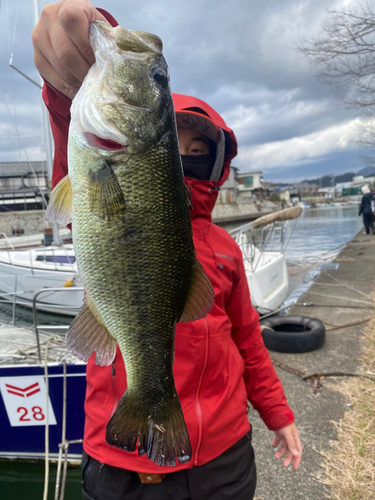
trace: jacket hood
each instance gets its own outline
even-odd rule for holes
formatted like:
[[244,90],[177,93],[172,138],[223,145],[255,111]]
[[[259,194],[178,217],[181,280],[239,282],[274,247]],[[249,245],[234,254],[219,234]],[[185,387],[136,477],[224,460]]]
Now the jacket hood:
[[223,133],[225,138],[225,145],[222,174],[219,181],[202,181],[185,177],[185,182],[191,194],[193,207],[190,213],[192,219],[199,217],[206,219],[211,220],[211,213],[214,207],[220,188],[228,177],[230,169],[229,169],[231,161],[237,154],[237,141],[233,131],[228,127],[221,116],[210,106],[202,100],[194,97],[181,94],[172,94],[174,103],[175,111],[192,110],[198,112],[202,109],[202,114],[208,116]]

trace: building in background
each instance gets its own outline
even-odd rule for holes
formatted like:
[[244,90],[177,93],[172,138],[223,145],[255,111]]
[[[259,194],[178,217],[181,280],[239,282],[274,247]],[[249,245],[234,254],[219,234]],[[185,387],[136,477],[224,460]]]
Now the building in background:
[[49,192],[48,179],[46,168],[46,161],[40,162],[0,162],[0,212],[10,211],[36,210],[45,208],[43,197],[48,203],[48,196]]
[[255,197],[260,200],[263,200],[265,197],[265,193],[263,185],[262,171],[237,171],[238,185],[238,194],[239,198],[244,198]]
[[218,199],[218,203],[224,204],[229,203],[236,203],[238,195],[238,180],[237,175],[239,170],[237,167],[230,165],[230,172],[228,177],[222,186],[220,190]]

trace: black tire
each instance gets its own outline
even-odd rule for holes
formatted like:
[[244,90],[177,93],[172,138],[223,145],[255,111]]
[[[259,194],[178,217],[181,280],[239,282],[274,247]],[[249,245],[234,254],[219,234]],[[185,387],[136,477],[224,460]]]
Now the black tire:
[[303,353],[312,351],[320,348],[324,345],[325,339],[325,328],[322,322],[313,318],[298,316],[276,316],[261,320],[262,334],[266,348],[272,351],[287,353]]

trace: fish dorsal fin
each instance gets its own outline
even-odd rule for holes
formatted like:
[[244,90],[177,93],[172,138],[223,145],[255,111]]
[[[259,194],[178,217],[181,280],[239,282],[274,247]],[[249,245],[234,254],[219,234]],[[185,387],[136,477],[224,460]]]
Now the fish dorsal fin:
[[46,217],[52,222],[57,221],[60,225],[65,226],[71,222],[72,210],[72,192],[70,180],[69,176],[67,175],[56,185],[52,192],[49,204],[46,211]]
[[116,354],[116,341],[101,321],[95,308],[86,296],[84,303],[75,319],[74,319],[66,333],[65,341],[67,349],[75,355],[80,360],[87,362],[95,350],[96,354],[95,364],[102,366],[107,366],[111,364]]
[[192,281],[183,313],[179,321],[182,322],[194,321],[205,317],[209,313],[213,306],[215,297],[212,283],[204,271],[202,266],[196,258],[193,273]]
[[95,171],[91,169],[89,175],[91,184],[90,199],[90,206],[92,213],[101,219],[109,221],[114,220],[121,217],[125,211],[126,207],[124,196],[116,175],[113,170],[109,162],[105,161],[99,170]]

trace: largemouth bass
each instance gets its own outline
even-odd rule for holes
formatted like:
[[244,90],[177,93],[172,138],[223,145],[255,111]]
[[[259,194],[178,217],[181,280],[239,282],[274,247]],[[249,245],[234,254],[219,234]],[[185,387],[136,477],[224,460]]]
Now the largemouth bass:
[[87,294],[81,310],[70,326],[66,336],[66,347],[82,360],[87,361],[95,350],[97,365],[110,365],[115,357],[117,341],[124,359],[127,376],[127,389],[107,426],[106,439],[108,444],[146,456],[156,464],[173,466],[190,460],[192,454],[190,442],[173,378],[174,338],[176,322],[196,320],[205,316],[212,308],[214,297],[212,285],[195,256],[189,212],[191,199],[184,184],[167,65],[162,54],[162,42],[157,36],[145,33],[129,31],[121,27],[111,28],[104,23],[95,22],[90,25],[90,40],[96,59],[72,104],[68,151],[69,174],[53,190],[47,216],[63,225],[72,222],[74,248],[81,277]]

